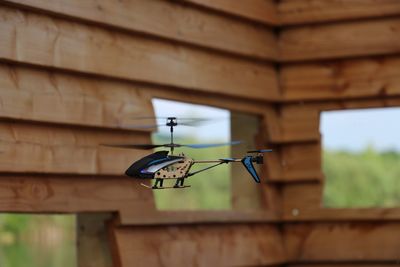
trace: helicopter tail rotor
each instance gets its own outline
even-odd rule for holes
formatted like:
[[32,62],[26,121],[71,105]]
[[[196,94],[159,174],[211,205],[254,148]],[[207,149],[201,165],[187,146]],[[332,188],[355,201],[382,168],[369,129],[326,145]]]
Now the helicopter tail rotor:
[[272,152],[272,149],[262,149],[260,150],[255,150],[247,151],[247,153],[256,153],[258,154],[254,156],[252,155],[248,155],[244,157],[241,161],[244,166],[246,169],[250,174],[255,181],[255,182],[260,183],[260,179],[254,166],[253,163],[259,164],[263,164],[264,154],[262,153],[271,152]]

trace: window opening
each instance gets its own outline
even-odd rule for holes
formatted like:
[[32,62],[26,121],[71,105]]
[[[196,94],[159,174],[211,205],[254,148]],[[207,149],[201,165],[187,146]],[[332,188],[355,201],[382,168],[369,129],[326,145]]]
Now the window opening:
[[323,203],[325,207],[391,207],[400,205],[400,126],[398,122],[400,117],[400,108],[375,108],[370,109],[322,112],[320,130],[322,134],[323,154],[323,170],[326,177],[323,196]]
[[[191,185],[191,188],[178,189],[154,190],[155,199],[157,208],[163,210],[197,210],[199,209],[222,210],[231,208],[231,200],[230,164],[224,164],[186,179],[185,184]],[[179,126],[174,129],[174,142],[184,144],[209,143],[221,143],[230,142],[230,113],[228,110],[202,105],[198,105],[167,100],[157,99],[153,99],[154,110],[157,117],[173,116],[178,118],[209,118],[214,119],[194,127]],[[216,159],[230,157],[230,146],[222,146],[211,148],[202,149],[180,148],[176,148],[174,154],[183,153],[197,160]],[[161,125],[152,136],[153,143],[169,143],[170,139],[169,129]],[[191,170],[195,171],[205,166],[194,165]],[[176,181],[171,179],[171,181],[165,181],[165,184],[172,186]],[[158,119],[158,124],[164,124],[166,119]],[[157,150],[165,150],[165,147]]]

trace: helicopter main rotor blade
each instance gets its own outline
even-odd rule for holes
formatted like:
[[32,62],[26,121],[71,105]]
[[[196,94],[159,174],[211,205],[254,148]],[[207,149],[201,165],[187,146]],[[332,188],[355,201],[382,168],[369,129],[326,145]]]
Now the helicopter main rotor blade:
[[123,128],[134,129],[153,129],[153,128],[155,129],[159,127],[160,126],[165,126],[165,124],[157,124],[141,125],[132,125],[128,124],[130,125],[122,125]]
[[204,124],[222,120],[226,120],[229,118],[213,118],[195,117],[189,118],[191,117],[154,117],[148,116],[150,117],[143,116],[145,117],[138,117],[130,118],[131,121],[136,121],[153,119],[157,120],[155,124],[143,125],[137,125],[133,124],[125,125],[124,126],[128,128],[138,129],[146,129],[157,128],[157,126],[167,126],[166,123],[168,122],[162,123],[158,120],[163,119],[175,119],[177,123],[177,126],[200,126]]
[[141,116],[137,117],[130,117],[130,119],[135,120],[139,120],[158,119],[167,119],[174,118],[178,120],[206,120],[223,119],[230,119],[227,117],[216,117],[212,118],[208,117],[190,117],[164,116]]
[[226,146],[237,145],[242,143],[242,141],[231,141],[233,142],[223,143],[205,144],[192,144],[180,145],[184,147],[195,148],[206,148],[215,147]]
[[258,150],[255,150],[247,151],[247,153],[262,153],[271,152],[274,150],[270,149],[262,149]]
[[[167,126],[166,123],[160,123],[158,124],[140,125],[133,125],[131,124],[122,126],[125,128],[138,129],[151,129],[156,128],[160,126]],[[176,126],[186,126],[190,127],[199,126],[204,124],[208,122],[207,120],[195,120],[191,121],[187,120],[182,122],[178,121]]]
[[156,148],[160,147],[175,148],[181,147],[198,148],[207,148],[214,147],[227,146],[236,145],[242,143],[242,141],[233,141],[231,142],[225,143],[205,144],[178,144],[174,143],[170,144],[100,144],[103,146],[122,148],[131,149],[140,149],[147,150]]
[[164,144],[160,145],[161,144],[101,144],[102,146],[115,147],[119,148],[134,149],[140,149],[147,150],[165,146]]

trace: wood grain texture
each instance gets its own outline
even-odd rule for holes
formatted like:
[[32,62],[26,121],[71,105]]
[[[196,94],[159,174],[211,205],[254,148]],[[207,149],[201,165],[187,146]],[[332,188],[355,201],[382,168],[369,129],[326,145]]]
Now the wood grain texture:
[[[324,111],[344,110],[353,109],[361,109],[376,108],[393,107],[400,106],[400,97],[396,96],[392,96],[390,97],[386,97],[364,98],[352,99],[340,100],[320,101],[316,101],[308,102],[306,106],[305,105],[306,109],[315,110],[319,112]],[[285,104],[284,107],[294,107],[299,104]]]
[[358,59],[344,60],[336,60],[328,62],[301,64],[289,64],[285,65],[281,68],[280,77],[284,100],[289,101],[341,99],[345,100],[366,97],[377,97],[394,96],[400,94],[400,57],[396,56],[386,56],[384,57],[370,57]]
[[320,120],[320,110],[313,105],[309,105],[302,103],[292,103],[290,104],[282,105],[279,110],[280,117],[281,131],[281,137],[279,141],[282,143],[299,142],[313,142],[320,140],[319,124]]
[[267,116],[268,112],[273,109],[273,105],[265,102],[266,101],[258,101],[255,99],[248,99],[229,96],[218,95],[208,94],[209,93],[191,91],[190,93],[184,90],[166,90],[162,87],[153,86],[151,87],[145,87],[146,89],[140,92],[147,97],[154,98],[159,98],[186,102],[196,104],[205,105],[227,109],[233,112],[241,112],[250,114],[262,117]]
[[282,135],[282,131],[280,121],[280,113],[279,115],[280,110],[279,107],[272,105],[266,105],[268,106],[264,106],[264,108],[259,110],[264,110],[261,117],[261,128],[264,132],[265,133],[264,138],[265,141],[269,143],[273,143],[278,142],[281,140]]
[[138,211],[149,210],[155,210],[152,192],[139,185],[139,180],[121,177],[93,177],[79,178],[71,176],[56,177],[52,176],[28,175],[3,175],[0,180],[0,212],[7,212],[61,213],[94,212],[116,212],[125,208]]
[[[106,224],[106,222],[113,218],[113,214],[109,213],[81,213],[77,215],[76,224],[78,240],[77,249],[77,258],[78,266],[91,267],[112,267],[112,259]],[[96,258],[92,256],[96,254]]]
[[8,0],[7,3],[20,7],[27,7],[64,16],[69,16],[91,22],[103,24],[131,31],[149,34],[165,38],[247,56],[270,60],[276,60],[278,55],[276,39],[271,29],[251,23],[238,20],[227,16],[219,15],[180,4],[179,1],[153,0],[106,1],[90,0],[83,1],[75,0],[71,1],[63,0],[59,1],[43,0]]
[[153,192],[141,186],[142,180],[118,176],[71,176],[37,175],[3,174],[0,178],[0,212],[59,213],[104,212],[118,212],[119,218],[118,222],[122,225],[165,225],[178,224],[182,225],[199,224],[220,224],[222,228],[225,223],[261,223],[274,222],[278,220],[278,216],[269,210],[256,212],[246,211],[239,212],[235,211],[157,211],[154,203]]
[[279,21],[279,17],[277,15],[276,5],[273,0],[248,0],[244,1],[230,0],[175,0],[178,1],[191,3],[218,11],[237,16],[252,20],[270,25],[278,25]]
[[192,226],[142,227],[124,227],[114,228],[110,231],[116,246],[115,265],[119,267],[126,266],[231,266],[272,265],[284,262],[284,254],[281,236],[275,227],[268,225],[212,225],[202,226],[190,225]]
[[370,223],[352,223],[300,224],[289,224],[285,226],[284,235],[286,240],[285,245],[289,261],[306,262],[362,262],[371,262],[397,263],[399,259],[400,240],[397,236],[400,231],[400,223]]
[[274,152],[268,154],[265,159],[265,163],[263,169],[269,182],[288,183],[308,182],[313,181],[319,181],[324,177],[321,168],[321,150],[319,142],[302,142],[300,143],[296,143],[282,144],[278,146],[272,146]]
[[279,18],[281,25],[289,25],[304,24],[339,21],[346,20],[353,20],[365,18],[372,18],[399,15],[400,13],[400,5],[399,1],[395,0],[343,0],[280,0],[277,6]]
[[[301,206],[298,202],[294,205],[288,205],[283,212],[283,219],[287,222],[316,222],[325,222],[338,221],[342,222],[353,221],[367,222],[382,221],[400,221],[400,208],[397,207],[393,208],[329,208],[306,206]],[[302,195],[308,193],[305,191],[297,191],[296,193]],[[312,205],[311,201],[308,202]]]
[[400,52],[400,19],[396,18],[385,18],[386,19],[350,22],[289,28],[281,31],[279,39],[281,58],[283,62],[292,61],[300,61],[326,59],[340,58],[360,56],[377,55],[392,54]]
[[[210,93],[216,93],[263,100],[278,99],[277,83],[275,71],[271,64],[254,62],[231,57],[167,42],[152,40],[148,38],[112,31],[37,14],[1,7],[0,12],[0,32],[2,39],[0,43],[0,58],[16,62],[33,64],[46,67],[50,67],[129,80],[165,85]],[[253,93],[247,93],[250,87]]]
[[99,131],[95,129],[73,129],[64,127],[41,125],[35,125],[22,123],[2,122],[0,125],[0,157],[0,172],[14,172],[21,173],[25,172],[36,173],[98,174],[99,175],[122,175],[132,162],[149,153],[146,151],[123,149],[100,146],[100,144],[115,143],[136,143],[149,142],[151,137],[146,133],[141,133],[105,131]]
[[118,219],[118,222],[122,225],[170,225],[213,224],[220,224],[222,225],[232,223],[268,223],[279,222],[280,218],[278,212],[276,211],[277,207],[274,202],[271,201],[266,209],[259,211],[250,211],[220,210],[214,211],[210,210],[176,211],[164,211],[144,210],[138,211],[133,209],[129,209],[129,207],[121,209]]
[[[262,102],[257,102],[245,99],[205,94],[193,93],[189,94],[181,90],[168,90],[159,86],[146,86],[128,82],[122,82],[111,79],[102,79],[70,74],[52,70],[52,71],[29,67],[0,63],[0,117],[11,119],[17,119],[87,126],[94,126],[104,128],[110,128],[133,129],[143,131],[149,131],[149,129],[136,128],[132,126],[139,125],[153,124],[155,120],[134,120],[135,117],[148,116],[153,116],[154,112],[150,101],[153,97],[212,106],[253,114],[254,116],[267,117],[274,111],[273,107]],[[278,125],[277,121],[271,121],[266,128],[268,132],[273,130]]]
[[[242,164],[233,164],[230,166],[230,170],[231,186],[230,184],[232,209],[237,210],[262,210],[264,207],[263,199],[261,193],[261,185],[254,182],[253,178],[249,174],[249,172],[244,168]],[[240,113],[231,113],[230,130],[230,136],[231,140],[240,140],[246,144],[230,148],[230,157],[240,158],[244,156],[249,149],[260,146],[257,142],[256,137],[259,133],[259,122],[258,117]],[[262,183],[265,183],[267,179],[260,170],[260,166],[256,166]]]
[[285,181],[303,181],[318,180],[322,179],[323,175],[321,169],[321,147],[319,142],[313,142],[311,143],[297,143],[286,145],[281,146],[280,157],[282,170],[280,180]]
[[281,182],[283,181],[282,176],[283,178],[282,171],[282,162],[281,158],[282,150],[277,146],[273,146],[269,145],[268,147],[274,150],[273,151],[273,152],[266,155],[264,159],[264,163],[262,166],[262,170],[264,174],[265,172],[266,180],[269,182]]
[[271,105],[267,107],[265,112],[263,115],[264,138],[268,144],[276,145],[293,143],[298,142],[302,142],[319,141],[320,137],[319,128],[319,118],[320,108],[324,105],[319,102],[320,106],[310,103],[305,104],[304,102],[288,102],[275,107]]
[[[149,96],[143,95],[138,87],[125,82],[119,82],[102,79],[86,78],[53,71],[47,71],[24,67],[19,67],[6,64],[0,64],[0,118],[30,120],[44,122],[61,123],[85,126],[92,126],[108,128],[120,128],[131,129],[130,125],[154,124],[155,120],[135,121],[130,118],[144,116],[155,116]],[[149,129],[138,129],[142,131],[149,131]]]
[[322,205],[322,200],[323,184],[320,182],[306,182],[308,183],[286,184],[282,189],[282,219],[286,221],[296,221],[307,220],[307,214],[311,214],[311,213],[321,209]]

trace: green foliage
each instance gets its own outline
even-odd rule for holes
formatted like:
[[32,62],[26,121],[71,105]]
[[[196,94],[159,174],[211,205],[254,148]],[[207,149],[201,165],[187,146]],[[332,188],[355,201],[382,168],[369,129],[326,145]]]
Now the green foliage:
[[393,151],[379,152],[369,146],[368,148],[360,152],[338,151],[323,151],[324,162],[323,167],[326,179],[324,195],[324,206],[329,207],[387,207],[400,205],[400,153]]
[[[191,188],[167,190],[154,190],[155,201],[158,209],[163,210],[190,210],[209,209],[213,210],[230,209],[231,207],[230,169],[230,165],[225,164],[196,175],[185,180],[185,184],[191,185]],[[204,149],[199,149],[181,148],[177,149],[175,154],[183,152],[185,155],[197,160],[202,160],[224,158],[230,156],[230,146],[220,147]],[[177,137],[175,142],[190,144],[193,143],[199,143],[199,140],[188,138],[181,138]],[[153,138],[155,143],[162,143],[169,142],[169,137],[157,135]],[[191,172],[195,171],[210,165],[211,164],[199,164],[192,167]],[[165,181],[163,185],[173,185],[175,180]],[[221,142],[219,139],[214,142]]]
[[69,215],[42,215],[20,214],[0,214],[0,267],[23,267],[27,266],[36,267],[71,267],[76,266],[76,238],[75,234],[76,230],[75,216]]

